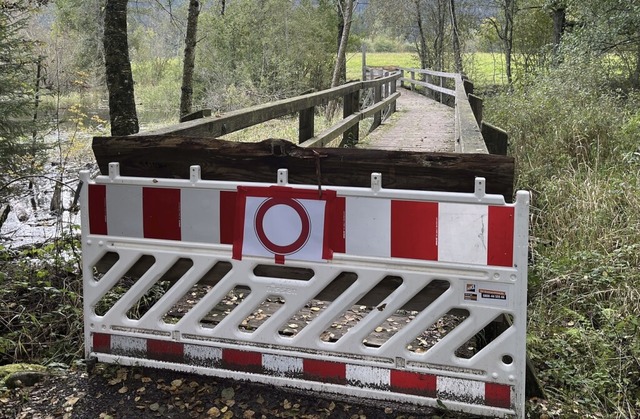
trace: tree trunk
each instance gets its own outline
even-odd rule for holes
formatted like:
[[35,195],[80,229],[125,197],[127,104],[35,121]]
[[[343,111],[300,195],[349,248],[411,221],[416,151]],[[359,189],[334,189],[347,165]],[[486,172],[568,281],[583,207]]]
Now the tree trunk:
[[420,39],[420,45],[418,53],[420,60],[422,69],[428,69],[430,66],[430,59],[428,53],[428,49],[426,39],[426,34],[424,30],[422,19],[422,13],[419,0],[414,1],[416,8],[416,16]]
[[503,38],[505,58],[505,70],[508,84],[511,85],[513,80],[512,73],[513,36],[513,32],[515,13],[516,9],[515,0],[504,0],[504,6],[505,22]]
[[455,70],[458,73],[463,73],[463,66],[461,52],[458,30],[457,19],[455,8],[455,0],[450,0],[449,4],[450,8],[450,12],[452,29],[452,40],[454,56]]
[[[339,0],[339,8],[342,7],[343,25],[342,34],[339,45],[337,57],[332,76],[331,87],[337,87],[340,83],[340,77],[342,68],[346,66],[346,51],[351,25],[354,0]],[[327,107],[326,115],[327,119],[332,119],[337,107],[337,101],[331,101]]]
[[444,0],[437,0],[437,17],[436,15],[437,23],[437,29],[436,36],[434,42],[434,69],[438,71],[444,71],[444,48],[445,26],[445,10],[446,8]]
[[127,23],[127,6],[128,0],[107,0],[105,7],[104,35],[105,65],[107,87],[109,92],[109,106],[111,126],[111,134],[115,136],[135,134],[139,129],[134,96],[134,86],[128,48]]
[[[339,52],[342,41],[342,37],[344,33],[345,26],[344,13],[344,7],[340,7],[338,13],[339,19],[338,26],[337,47]],[[346,59],[342,61],[342,65],[339,69],[339,84],[346,82]],[[343,5],[344,6],[344,0],[340,0]]]
[[190,0],[188,13],[183,66],[183,74],[180,104],[180,117],[192,113],[193,91],[193,78],[195,63],[197,35],[198,18],[200,11],[199,1],[195,0]]
[[566,22],[566,11],[564,7],[558,7],[553,10],[553,64],[556,65],[559,63],[559,51],[561,40],[563,35]]
[[346,52],[352,19],[354,0],[341,0],[342,7],[343,25],[342,34],[339,45],[337,58],[332,77],[331,87],[339,86],[341,70],[346,62]]
[[632,86],[636,89],[640,88],[640,44],[638,44],[636,54],[636,67],[633,76],[632,82]]

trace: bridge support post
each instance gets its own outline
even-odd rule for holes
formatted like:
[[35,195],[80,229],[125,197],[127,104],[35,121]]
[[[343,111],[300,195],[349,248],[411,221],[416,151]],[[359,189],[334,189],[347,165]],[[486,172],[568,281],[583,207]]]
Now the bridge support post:
[[[360,92],[359,90],[352,93],[345,95],[343,99],[343,118],[347,118],[360,110],[360,103],[359,98]],[[359,123],[356,123],[355,125],[344,132],[342,141],[339,147],[352,146],[358,143],[359,139]]]
[[314,126],[315,106],[310,108],[304,109],[299,112],[299,143],[302,143],[307,140],[314,136]]
[[[382,91],[383,85],[379,85],[374,87],[374,105],[378,103],[382,100]],[[378,127],[381,123],[382,117],[382,111],[379,111],[374,114],[374,117],[373,122],[371,127],[371,131]]]
[[[394,80],[389,83],[389,95],[392,95],[397,92],[395,91],[397,90],[396,81]],[[396,101],[393,101],[390,106],[390,114],[395,113],[396,111]]]

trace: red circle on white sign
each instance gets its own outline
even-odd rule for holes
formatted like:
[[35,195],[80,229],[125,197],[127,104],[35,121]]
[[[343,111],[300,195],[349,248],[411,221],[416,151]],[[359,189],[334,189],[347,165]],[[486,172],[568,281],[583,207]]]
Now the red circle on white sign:
[[[303,205],[296,200],[289,198],[271,198],[264,201],[257,209],[255,219],[255,227],[256,235],[261,244],[268,250],[277,255],[288,255],[299,251],[307,242],[310,236],[311,225],[311,221],[307,212]],[[276,244],[276,237],[269,238],[264,225],[267,213],[275,210],[274,207],[281,205],[291,208],[297,214],[300,220],[300,232],[297,238],[286,245]]]

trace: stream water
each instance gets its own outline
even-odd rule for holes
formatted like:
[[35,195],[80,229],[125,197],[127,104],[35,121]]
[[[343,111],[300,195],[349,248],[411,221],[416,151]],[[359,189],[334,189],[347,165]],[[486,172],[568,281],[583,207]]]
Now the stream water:
[[0,246],[13,249],[36,244],[42,244],[67,234],[75,235],[80,233],[80,222],[79,207],[75,197],[79,182],[79,170],[97,171],[97,165],[90,149],[91,137],[87,134],[74,134],[72,139],[68,133],[61,136],[57,134],[46,139],[47,143],[61,142],[62,147],[53,146],[41,172],[31,177],[17,180],[12,183],[13,193],[6,202],[0,202],[0,211],[4,210],[6,203],[11,207],[6,219],[0,228]]

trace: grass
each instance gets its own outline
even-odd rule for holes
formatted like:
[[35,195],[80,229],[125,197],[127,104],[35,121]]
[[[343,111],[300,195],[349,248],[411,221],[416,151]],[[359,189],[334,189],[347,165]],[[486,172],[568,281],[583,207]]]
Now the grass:
[[563,65],[511,92],[486,100],[486,116],[509,131],[511,138],[510,151],[516,159],[519,170],[517,187],[533,191],[530,253],[528,352],[538,369],[549,399],[541,404],[529,404],[534,414],[552,417],[599,418],[627,418],[640,416],[640,319],[640,179],[640,116],[637,97],[632,95],[625,99],[611,93],[606,77],[596,62],[567,61]]

